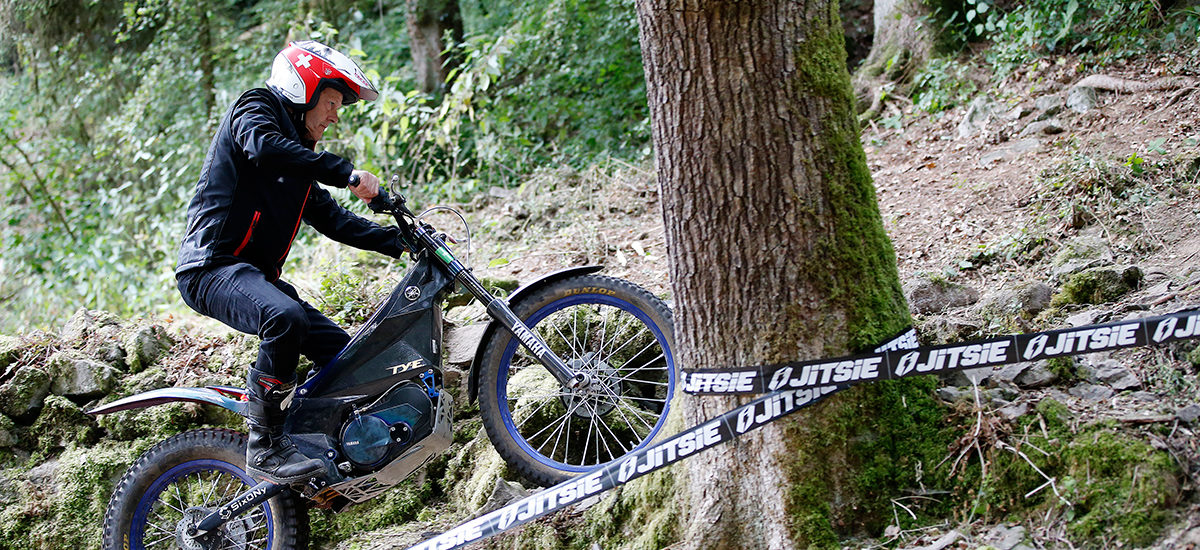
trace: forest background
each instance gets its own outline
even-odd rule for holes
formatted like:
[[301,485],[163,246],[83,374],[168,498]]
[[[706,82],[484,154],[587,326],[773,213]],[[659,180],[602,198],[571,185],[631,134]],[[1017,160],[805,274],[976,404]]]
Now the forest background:
[[[619,0],[465,0],[461,3],[327,0],[219,0],[198,5],[180,0],[4,0],[0,5],[0,329],[0,334],[47,327],[81,306],[127,316],[165,314],[183,307],[174,297],[173,264],[185,212],[211,134],[228,104],[244,89],[262,85],[271,58],[288,40],[310,38],[336,45],[358,60],[382,91],[379,101],[350,106],[323,145],[369,170],[396,175],[419,204],[465,202],[492,187],[517,187],[538,169],[563,166],[581,168],[615,159],[643,165],[651,161],[649,121],[633,3]],[[1033,60],[1080,53],[1088,67],[1164,49],[1195,49],[1200,12],[1189,2],[1103,0],[1096,2],[1037,0],[1029,2],[930,0],[924,25],[936,32],[939,50],[926,62],[906,69],[904,90],[919,109],[936,114],[968,100],[981,84],[967,76],[981,67],[994,80]],[[414,16],[460,20],[445,26],[449,80],[422,93],[406,27]],[[871,49],[871,1],[842,2],[851,71]],[[306,271],[320,260],[302,256],[290,271]],[[887,59],[884,68],[900,67],[900,59]]]

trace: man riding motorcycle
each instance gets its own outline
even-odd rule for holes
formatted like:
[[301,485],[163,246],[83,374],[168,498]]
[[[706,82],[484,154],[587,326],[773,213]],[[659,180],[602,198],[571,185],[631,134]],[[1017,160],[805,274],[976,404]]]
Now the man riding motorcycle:
[[345,210],[318,184],[345,189],[353,176],[360,184],[350,188],[357,197],[368,202],[378,194],[380,179],[336,155],[314,150],[327,128],[338,121],[338,108],[360,100],[373,101],[379,93],[352,59],[314,40],[292,43],[276,56],[265,88],[249,89],[227,111],[212,141],[187,213],[187,229],[180,248],[176,276],[183,300],[197,312],[216,319],[237,330],[261,337],[258,355],[247,376],[249,438],[246,470],[254,477],[280,483],[300,481],[324,473],[322,461],[303,456],[282,432],[295,382],[299,356],[302,352],[318,369],[329,363],[349,341],[351,336],[299,297],[294,287],[279,278],[301,220],[328,237],[345,244],[399,258],[405,250],[396,227],[386,228]]

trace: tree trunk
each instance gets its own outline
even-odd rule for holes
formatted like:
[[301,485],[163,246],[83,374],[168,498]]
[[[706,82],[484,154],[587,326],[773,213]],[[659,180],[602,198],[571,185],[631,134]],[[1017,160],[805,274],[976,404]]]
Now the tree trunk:
[[876,0],[874,10],[874,37],[871,50],[861,66],[854,73],[854,88],[860,112],[865,112],[864,118],[873,118],[879,114],[882,83],[893,82],[901,85],[900,94],[906,95],[908,90],[903,88],[928,58],[933,47],[934,34],[927,26],[929,11],[924,0]]
[[204,97],[205,116],[211,117],[216,106],[216,93],[215,60],[216,54],[212,38],[213,31],[208,12],[207,3],[201,3],[196,6],[198,21],[198,51],[201,74],[200,86]]
[[[900,288],[893,249],[884,231],[859,138],[837,4],[830,0],[809,1],[637,0],[637,7],[676,311],[676,339],[683,368],[711,368],[817,358],[873,347],[906,326],[909,316]],[[679,532],[686,548],[797,548],[835,544],[840,510],[856,504],[855,495],[841,487],[854,472],[839,470],[836,463],[798,462],[800,456],[827,458],[840,452],[836,441],[819,450],[803,435],[800,421],[785,419],[685,464],[684,482],[675,484],[690,511]],[[688,425],[706,420],[740,402],[731,398],[681,398]],[[852,437],[871,428],[841,429]],[[841,399],[858,407],[870,399]],[[816,412],[833,411],[829,402]]]
[[[447,46],[462,41],[464,33],[462,18],[457,0],[406,0],[406,22],[418,88],[426,94],[441,90],[456,62],[447,52]],[[445,38],[449,31],[452,43],[447,45]]]

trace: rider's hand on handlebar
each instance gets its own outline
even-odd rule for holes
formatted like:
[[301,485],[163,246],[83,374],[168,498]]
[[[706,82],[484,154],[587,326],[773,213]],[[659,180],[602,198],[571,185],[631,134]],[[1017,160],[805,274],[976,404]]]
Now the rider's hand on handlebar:
[[352,183],[357,176],[358,181],[357,185],[353,184],[349,185],[350,190],[359,198],[368,204],[379,194],[381,181],[378,177],[369,172],[361,170],[353,170],[351,178]]

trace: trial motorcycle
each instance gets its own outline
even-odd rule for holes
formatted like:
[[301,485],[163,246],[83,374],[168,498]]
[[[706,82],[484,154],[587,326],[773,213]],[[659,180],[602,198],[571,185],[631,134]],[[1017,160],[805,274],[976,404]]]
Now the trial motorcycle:
[[[630,282],[598,274],[600,266],[576,267],[553,273],[515,291],[507,300],[492,296],[448,248],[448,238],[406,207],[404,196],[382,189],[369,208],[393,218],[413,258],[412,268],[335,359],[297,385],[284,430],[303,454],[325,461],[326,474],[290,485],[254,481],[245,471],[246,434],[226,429],[195,429],[156,444],[132,464],[115,488],[104,519],[103,549],[278,550],[307,548],[309,507],[327,508],[340,512],[384,493],[451,445],[452,396],[443,389],[442,316],[444,298],[458,285],[484,304],[490,319],[467,374],[467,400],[476,400],[489,440],[511,468],[532,482],[548,487],[648,445],[662,431],[677,384],[671,312],[661,300]],[[103,414],[175,402],[194,402],[218,406],[246,416],[246,389],[211,385],[203,388],[164,388],[120,399],[89,412]]]

